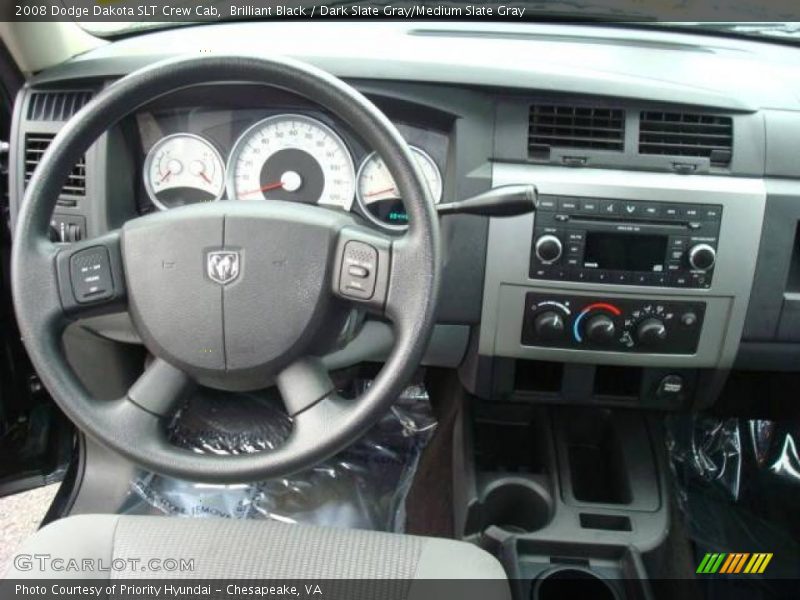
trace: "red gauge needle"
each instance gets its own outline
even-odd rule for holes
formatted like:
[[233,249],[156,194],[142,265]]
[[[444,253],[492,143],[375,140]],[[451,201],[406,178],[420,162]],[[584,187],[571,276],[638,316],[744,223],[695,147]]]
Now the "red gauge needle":
[[365,194],[368,197],[379,195],[387,192],[391,192],[396,191],[395,186],[391,187],[372,192]]
[[163,175],[159,181],[159,183],[163,182],[167,179],[169,178],[172,173],[171,171],[167,171],[166,174]]
[[209,184],[213,183],[211,181],[205,173],[206,172],[202,171],[197,174],[201,177]]
[[269,191],[275,189],[281,188],[285,185],[282,181],[278,181],[267,184],[257,189],[242,192],[238,192],[239,196],[243,196],[252,194],[256,193]]

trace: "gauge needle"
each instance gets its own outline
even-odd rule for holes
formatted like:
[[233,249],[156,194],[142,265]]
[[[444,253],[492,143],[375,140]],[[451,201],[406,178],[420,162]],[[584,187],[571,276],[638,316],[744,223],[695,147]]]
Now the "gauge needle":
[[395,186],[391,187],[372,192],[365,194],[368,197],[376,196],[382,194],[389,192],[396,192]]
[[281,180],[276,182],[273,182],[260,187],[260,188],[243,192],[239,192],[239,196],[243,196],[252,194],[256,193],[269,191],[275,189],[282,188],[284,184]]
[[198,174],[205,182],[209,184],[213,183],[211,181],[205,173],[204,171],[200,171]]
[[159,181],[160,183],[165,181],[165,180],[169,178],[172,173],[171,169],[170,171],[169,169],[161,178]]

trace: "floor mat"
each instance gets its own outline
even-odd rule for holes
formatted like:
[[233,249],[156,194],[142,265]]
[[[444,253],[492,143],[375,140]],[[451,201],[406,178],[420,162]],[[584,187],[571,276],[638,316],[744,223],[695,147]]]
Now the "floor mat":
[[[794,426],[763,420],[722,419],[703,416],[680,416],[667,419],[668,444],[678,495],[677,501],[685,520],[688,534],[693,543],[698,579],[706,582],[705,597],[711,600],[737,598],[786,598],[786,580],[800,578],[800,513],[797,509],[797,499],[800,492],[800,474]],[[727,581],[729,585],[721,586],[719,581]]]
[[[404,532],[406,525],[405,501],[422,452],[437,426],[426,390],[423,385],[414,385],[404,391],[386,415],[358,442],[336,456],[307,471],[288,477],[241,485],[211,485],[194,483],[143,472],[131,483],[131,492],[120,512],[127,514],[164,514],[195,517],[212,516],[232,518],[265,519],[341,527]],[[291,420],[280,408],[280,400],[270,392],[240,394],[235,398],[209,390],[202,390],[171,426],[172,443],[199,453],[232,454],[265,451],[278,447],[291,430]],[[354,398],[371,384],[361,379],[350,392]]]

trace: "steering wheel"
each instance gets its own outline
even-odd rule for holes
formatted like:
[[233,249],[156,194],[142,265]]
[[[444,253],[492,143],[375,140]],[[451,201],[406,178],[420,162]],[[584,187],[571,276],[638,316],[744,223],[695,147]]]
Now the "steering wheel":
[[[108,86],[71,119],[56,136],[30,182],[18,216],[12,248],[12,288],[14,305],[23,341],[42,382],[69,418],[84,432],[147,470],[188,480],[215,483],[241,482],[285,475],[316,464],[352,443],[385,413],[419,365],[433,327],[440,282],[439,228],[433,202],[407,145],[391,122],[367,99],[344,82],[316,68],[289,59],[207,56],[165,61],[139,70]],[[75,162],[103,132],[137,108],[173,91],[210,82],[232,82],[273,86],[307,97],[343,121],[383,158],[400,191],[411,220],[406,233],[399,238],[365,227],[355,216],[315,206],[277,201],[227,201],[190,205],[129,220],[122,228],[93,239],[67,245],[52,244],[48,236],[50,219],[62,186]],[[197,454],[169,444],[165,423],[195,383],[223,390],[251,390],[277,384],[288,414],[293,418],[293,430],[282,446],[270,452],[226,456]],[[77,318],[126,310],[153,360],[122,399],[102,400],[92,397],[69,367],[60,341],[65,327]],[[394,348],[371,386],[355,400],[339,397],[320,358],[333,344],[354,306],[389,319],[395,334]]]

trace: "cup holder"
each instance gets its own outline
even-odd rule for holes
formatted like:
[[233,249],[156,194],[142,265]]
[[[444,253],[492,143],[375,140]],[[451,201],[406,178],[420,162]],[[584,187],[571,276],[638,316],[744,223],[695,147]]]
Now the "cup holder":
[[521,533],[533,532],[542,528],[552,520],[553,506],[552,497],[544,487],[532,481],[526,480],[516,480],[510,481],[506,479],[490,486],[484,496],[481,513],[483,527],[496,526],[510,532]]
[[591,598],[593,600],[621,600],[619,593],[611,583],[588,569],[577,567],[556,567],[545,572],[534,581],[531,593],[531,600],[560,600],[573,597]]

